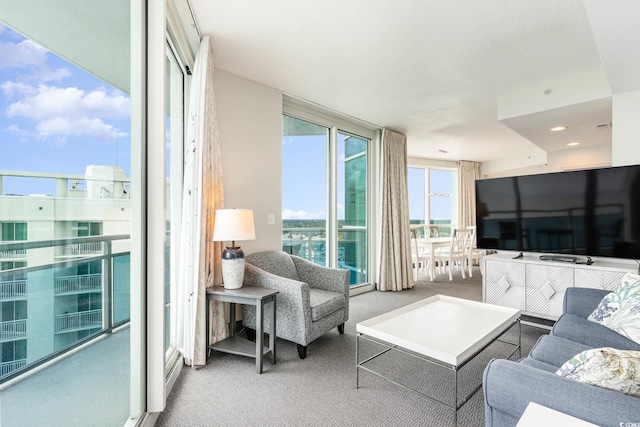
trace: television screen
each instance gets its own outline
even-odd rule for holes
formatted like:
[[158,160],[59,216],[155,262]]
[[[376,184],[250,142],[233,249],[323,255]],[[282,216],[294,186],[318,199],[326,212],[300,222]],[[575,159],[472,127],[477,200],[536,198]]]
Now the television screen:
[[608,257],[640,259],[640,165],[523,176],[476,180],[476,215],[478,239],[478,248]]

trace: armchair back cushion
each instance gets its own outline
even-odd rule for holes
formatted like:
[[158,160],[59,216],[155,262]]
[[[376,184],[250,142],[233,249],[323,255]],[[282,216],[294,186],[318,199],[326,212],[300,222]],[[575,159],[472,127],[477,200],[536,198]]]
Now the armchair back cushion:
[[246,257],[247,262],[263,270],[275,275],[298,281],[300,280],[296,267],[290,255],[281,251],[265,251],[251,254]]

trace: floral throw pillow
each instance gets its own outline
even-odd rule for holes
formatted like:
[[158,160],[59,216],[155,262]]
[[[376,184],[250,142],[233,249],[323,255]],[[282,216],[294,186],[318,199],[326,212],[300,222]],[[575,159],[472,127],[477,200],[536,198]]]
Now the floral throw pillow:
[[640,276],[636,274],[628,273],[621,279],[621,282],[617,289],[605,296],[601,301],[598,306],[589,316],[588,320],[601,324],[640,344]]
[[592,385],[617,391],[634,396],[640,397],[640,351],[620,350],[608,347],[585,350],[563,364],[555,374]]

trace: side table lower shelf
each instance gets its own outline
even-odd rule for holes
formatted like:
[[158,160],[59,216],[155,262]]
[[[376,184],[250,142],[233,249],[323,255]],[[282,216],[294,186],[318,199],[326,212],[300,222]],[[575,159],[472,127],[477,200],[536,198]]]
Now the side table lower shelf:
[[[242,337],[235,335],[237,336],[230,336],[209,346],[208,348],[214,350],[227,353],[232,354],[250,357],[256,357],[256,343]],[[271,352],[271,350],[267,344],[263,348],[263,356]]]
[[[275,342],[276,330],[276,297],[278,291],[260,287],[249,286],[238,289],[226,289],[220,285],[206,290],[207,307],[206,312],[206,331],[209,331],[209,310],[208,303],[212,300],[230,303],[230,336],[218,342],[207,346],[207,349],[254,358],[256,359],[256,370],[258,374],[262,373],[264,356],[271,352],[272,363],[276,364],[276,346]],[[236,335],[236,303],[256,306],[256,338],[254,343],[242,337]],[[263,330],[264,316],[264,308],[266,303],[272,303],[271,322],[271,333],[269,334],[268,345],[263,345],[264,337]]]

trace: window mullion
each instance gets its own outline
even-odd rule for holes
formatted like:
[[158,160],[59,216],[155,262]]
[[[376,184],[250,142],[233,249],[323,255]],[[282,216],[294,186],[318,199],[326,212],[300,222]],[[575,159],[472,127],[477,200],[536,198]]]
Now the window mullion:
[[338,130],[336,126],[332,126],[330,132],[328,158],[328,196],[327,205],[328,209],[327,222],[327,246],[329,250],[327,256],[327,265],[331,267],[337,267],[338,251],[338,239],[337,200],[337,193],[338,145]]

